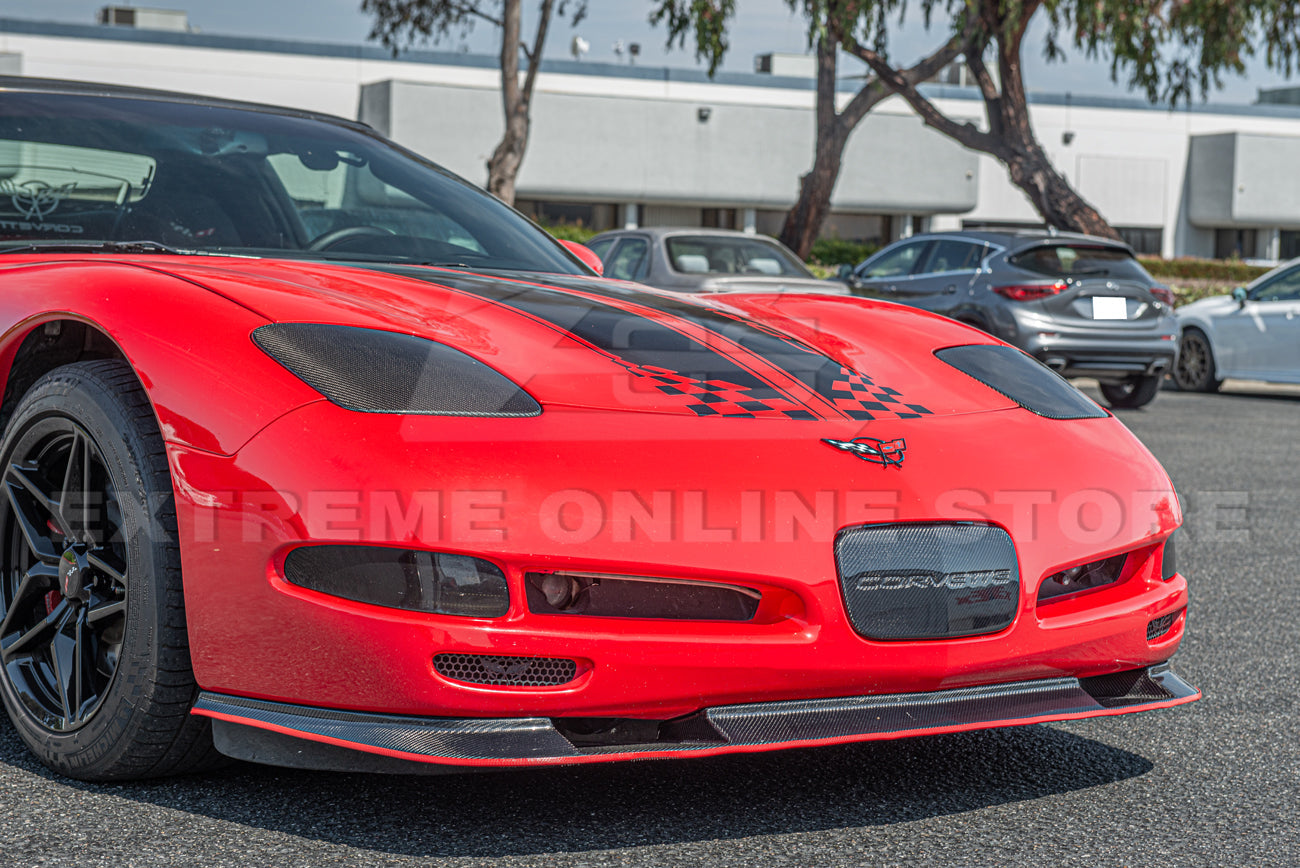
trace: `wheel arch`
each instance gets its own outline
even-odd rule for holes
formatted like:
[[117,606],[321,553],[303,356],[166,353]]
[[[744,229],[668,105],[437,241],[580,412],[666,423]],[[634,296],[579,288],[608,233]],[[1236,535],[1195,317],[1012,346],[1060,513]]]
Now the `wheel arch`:
[[65,315],[52,316],[25,325],[25,330],[11,336],[3,354],[5,374],[3,396],[0,400],[0,431],[5,430],[21,398],[42,376],[59,367],[77,362],[104,359],[116,359],[131,364],[120,347],[103,329],[92,323]]
[[0,295],[0,322],[13,324],[0,337],[0,373],[5,391],[0,403],[0,423],[6,423],[23,394],[46,372],[76,361],[115,358],[127,363],[145,391],[165,441],[220,454],[233,454],[270,421],[320,396],[263,353],[249,338],[253,330],[269,321],[252,309],[190,280],[148,268],[121,263],[58,262],[6,276],[5,294]]

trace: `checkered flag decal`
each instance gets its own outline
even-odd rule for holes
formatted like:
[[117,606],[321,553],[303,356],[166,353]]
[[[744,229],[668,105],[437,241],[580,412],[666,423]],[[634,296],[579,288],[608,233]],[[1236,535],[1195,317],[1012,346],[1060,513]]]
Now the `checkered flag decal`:
[[877,385],[868,377],[841,365],[829,388],[823,395],[831,400],[839,410],[846,413],[852,419],[866,421],[881,419],[912,419],[931,414],[930,410],[921,405],[904,403],[900,392],[894,389]]
[[759,399],[746,387],[720,380],[701,380],[661,367],[636,365],[619,359],[620,364],[635,376],[653,381],[656,389],[664,394],[682,396],[686,408],[701,416],[715,416],[745,418],[778,417],[797,419],[813,419],[818,418],[803,405],[777,395],[765,396]]

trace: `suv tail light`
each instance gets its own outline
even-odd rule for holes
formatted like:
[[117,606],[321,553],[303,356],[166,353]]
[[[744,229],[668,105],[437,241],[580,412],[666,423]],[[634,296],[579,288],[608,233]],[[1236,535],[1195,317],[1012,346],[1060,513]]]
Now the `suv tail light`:
[[1149,291],[1156,298],[1160,301],[1171,307],[1175,306],[1175,297],[1171,288],[1167,286],[1156,284],[1151,287]]
[[1022,302],[1035,301],[1050,296],[1056,295],[1068,288],[1068,284],[1062,280],[1051,283],[1029,284],[1022,284],[993,287],[993,291],[1013,301]]

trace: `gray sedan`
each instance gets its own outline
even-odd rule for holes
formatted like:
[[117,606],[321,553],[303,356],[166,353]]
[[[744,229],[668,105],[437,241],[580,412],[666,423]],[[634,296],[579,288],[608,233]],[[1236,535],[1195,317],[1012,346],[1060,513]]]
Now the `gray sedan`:
[[636,281],[655,287],[682,292],[813,292],[845,295],[849,291],[842,283],[817,279],[786,247],[767,237],[728,230],[689,228],[647,228],[606,232],[592,238],[587,244],[602,260],[605,277]]
[[1192,391],[1217,391],[1223,379],[1229,377],[1284,383],[1300,383],[1300,259],[1295,259],[1265,274],[1246,287],[1238,287],[1231,296],[1208,297],[1178,310],[1178,320],[1182,330],[1180,358],[1173,372],[1175,383],[1182,389]]

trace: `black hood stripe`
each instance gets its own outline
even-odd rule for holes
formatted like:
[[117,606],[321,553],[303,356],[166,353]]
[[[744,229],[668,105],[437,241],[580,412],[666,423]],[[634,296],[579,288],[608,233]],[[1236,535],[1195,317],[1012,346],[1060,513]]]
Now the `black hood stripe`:
[[689,409],[701,416],[780,416],[803,419],[848,418],[859,420],[914,418],[931,412],[921,405],[905,403],[899,391],[877,385],[871,379],[790,336],[741,317],[693,301],[613,284],[548,275],[538,277],[546,282],[423,267],[373,266],[360,263],[356,266],[409,277],[505,306],[584,344],[668,396],[679,396]]

